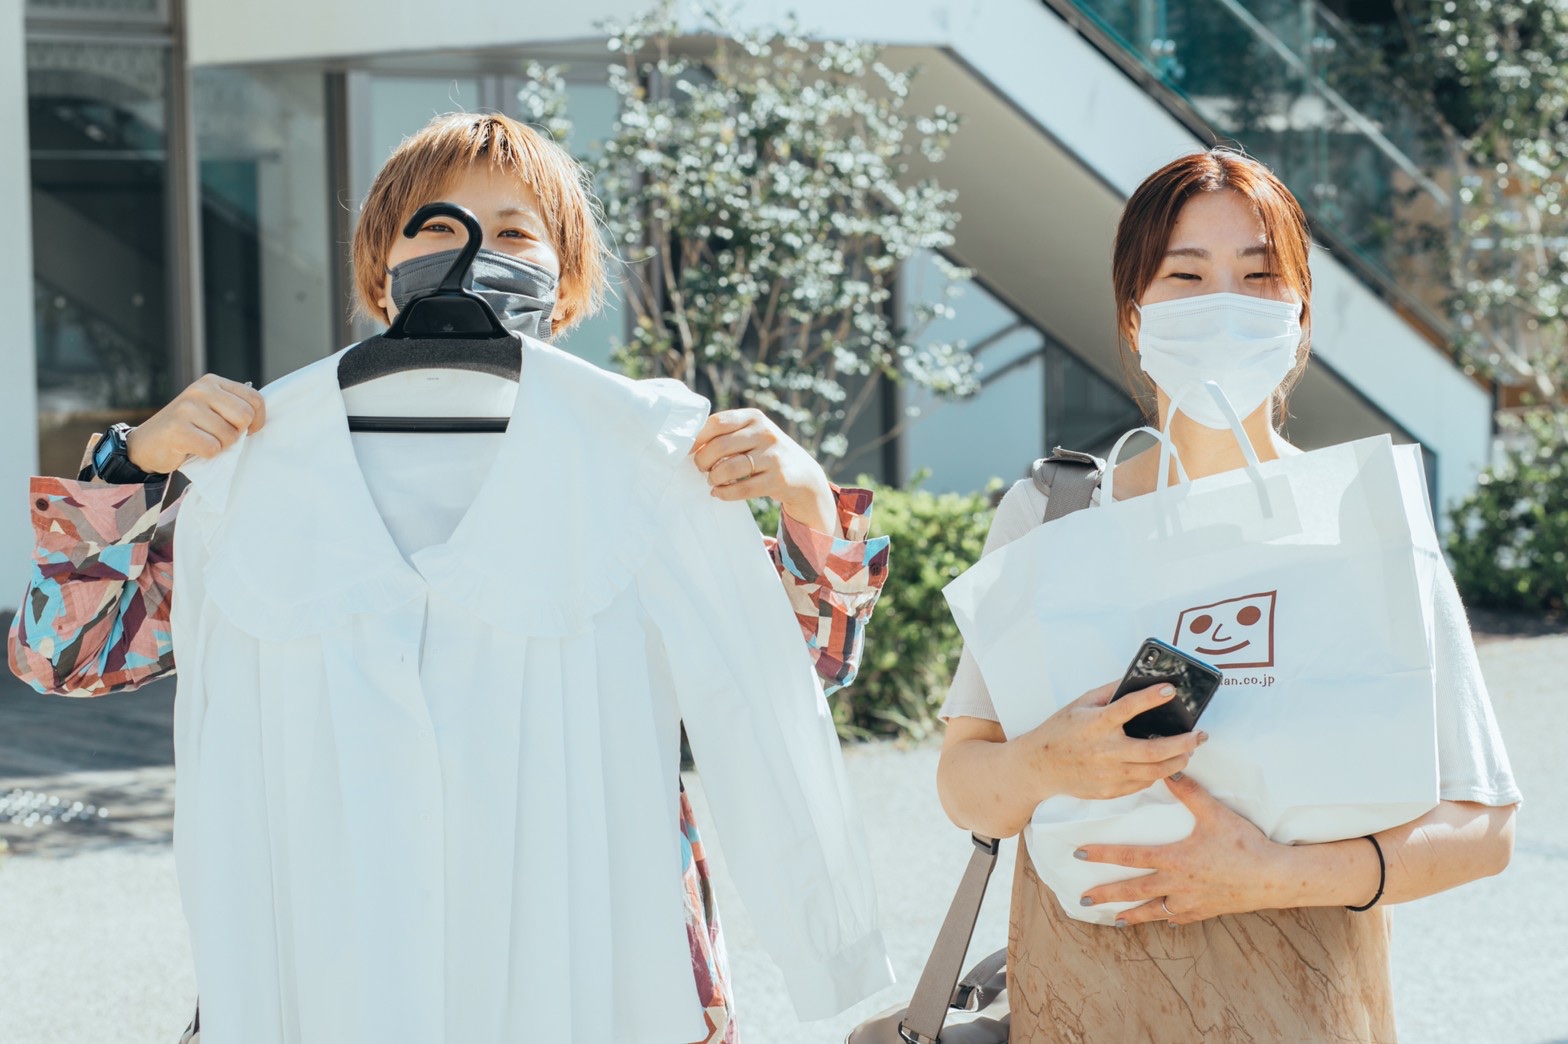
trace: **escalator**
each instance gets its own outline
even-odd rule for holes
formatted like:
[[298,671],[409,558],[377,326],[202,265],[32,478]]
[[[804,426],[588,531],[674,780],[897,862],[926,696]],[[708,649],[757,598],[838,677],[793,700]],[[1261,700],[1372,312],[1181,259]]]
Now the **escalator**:
[[1327,8],[1313,0],[1048,0],[1044,1],[1203,140],[1237,143],[1275,170],[1307,210],[1315,237],[1432,342],[1446,349],[1453,340],[1442,312],[1447,272],[1433,241],[1449,221],[1451,168],[1437,123],[1385,76],[1379,56]]
[[[1127,360],[1120,349],[1110,279],[1112,241],[1124,201],[1149,174],[1177,157],[1222,140],[1238,144],[1273,167],[1300,198],[1314,228],[1313,362],[1292,394],[1283,426],[1288,438],[1308,449],[1384,433],[1425,447],[1434,502],[1441,508],[1467,493],[1491,458],[1492,412],[1489,391],[1458,367],[1438,305],[1443,295],[1443,266],[1424,234],[1445,216],[1449,191],[1430,127],[1410,113],[1331,15],[1293,0],[993,0],[931,28],[937,46],[916,42],[892,52],[900,63],[922,68],[908,102],[917,111],[941,105],[964,115],[961,129],[941,165],[911,163],[913,177],[933,177],[958,194],[959,221],[951,257],[983,278],[988,293],[1106,386],[1123,386]],[[1022,397],[1023,385],[1041,386],[1037,369],[1021,361],[985,388],[966,422],[943,425],[945,443],[982,445],[987,432],[1024,412],[1091,414],[1085,395],[1044,374],[1044,389]],[[1012,446],[1028,435],[1020,421]]]

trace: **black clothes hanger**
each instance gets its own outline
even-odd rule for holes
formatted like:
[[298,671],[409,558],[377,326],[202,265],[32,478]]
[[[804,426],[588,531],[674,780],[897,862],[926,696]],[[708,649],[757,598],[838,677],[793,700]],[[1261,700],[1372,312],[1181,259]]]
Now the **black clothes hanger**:
[[[487,301],[464,287],[464,281],[482,243],[483,232],[474,214],[466,208],[449,202],[436,202],[420,207],[401,232],[410,239],[434,216],[457,218],[465,228],[469,238],[435,289],[410,299],[385,333],[373,336],[351,347],[339,360],[338,375],[341,390],[389,375],[419,369],[458,369],[486,373],[517,381],[521,373],[521,340],[502,325]],[[383,432],[498,433],[507,430],[507,417],[409,417],[352,415],[347,418],[350,432]]]

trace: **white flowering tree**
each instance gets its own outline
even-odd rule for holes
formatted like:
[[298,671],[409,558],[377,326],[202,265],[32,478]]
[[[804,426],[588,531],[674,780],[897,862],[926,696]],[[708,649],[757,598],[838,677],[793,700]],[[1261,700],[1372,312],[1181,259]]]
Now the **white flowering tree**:
[[[633,321],[631,338],[616,350],[617,364],[634,376],[672,376],[712,397],[717,408],[754,404],[773,414],[804,446],[828,459],[844,455],[850,426],[878,401],[882,381],[910,382],[944,396],[966,396],[978,388],[974,363],[963,344],[923,337],[929,322],[947,313],[968,273],[942,259],[957,221],[954,193],[909,175],[913,157],[939,162],[959,119],[945,108],[912,115],[907,104],[913,75],[888,68],[871,45],[808,42],[793,26],[765,32],[739,32],[719,13],[709,12],[700,38],[681,31],[669,2],[641,18],[609,27],[610,83],[620,102],[614,130],[594,164],[609,228],[630,272],[624,291]],[[568,131],[560,71],[532,66],[521,98],[525,116],[560,138]],[[911,306],[894,294],[902,263],[926,251],[938,258],[939,287],[922,287]]]
[[1558,441],[1568,436],[1568,180],[1568,2],[1561,0],[1394,0],[1398,35],[1386,44],[1395,74],[1435,118],[1458,185],[1449,227],[1437,230],[1449,259],[1450,308],[1466,358],[1474,367],[1522,390],[1531,402],[1557,407]]

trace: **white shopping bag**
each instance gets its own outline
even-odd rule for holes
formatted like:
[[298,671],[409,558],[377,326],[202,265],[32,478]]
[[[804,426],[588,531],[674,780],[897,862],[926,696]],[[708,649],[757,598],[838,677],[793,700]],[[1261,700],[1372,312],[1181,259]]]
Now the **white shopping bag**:
[[[1067,515],[994,552],[950,584],[944,593],[981,671],[1007,737],[1018,737],[1088,690],[1119,679],[1144,638],[1159,637],[1223,669],[1224,681],[1200,721],[1211,740],[1195,753],[1187,772],[1278,843],[1323,842],[1362,835],[1418,818],[1439,801],[1434,705],[1433,589],[1440,562],[1418,446],[1396,446],[1385,435],[1259,464],[1245,438],[1248,467]],[[1185,838],[1195,821],[1161,782],[1139,793],[1108,801],[1054,797],[1040,804],[1024,836],[1038,873],[1074,919],[1109,924],[1132,903],[1080,907],[1078,899],[1090,887],[1148,872],[1075,860],[1071,853],[1086,843],[1165,844]]]

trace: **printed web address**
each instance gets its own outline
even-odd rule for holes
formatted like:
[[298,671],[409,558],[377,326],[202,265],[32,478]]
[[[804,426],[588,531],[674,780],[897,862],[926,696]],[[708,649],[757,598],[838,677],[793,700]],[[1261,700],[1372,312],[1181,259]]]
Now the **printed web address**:
[[1274,683],[1276,678],[1272,675],[1255,675],[1243,676],[1227,675],[1221,680],[1224,686],[1239,685],[1261,687],[1271,687]]

